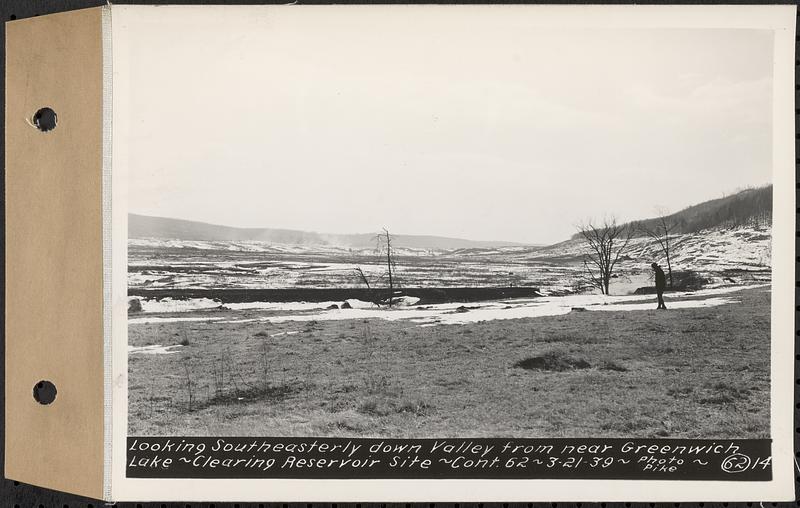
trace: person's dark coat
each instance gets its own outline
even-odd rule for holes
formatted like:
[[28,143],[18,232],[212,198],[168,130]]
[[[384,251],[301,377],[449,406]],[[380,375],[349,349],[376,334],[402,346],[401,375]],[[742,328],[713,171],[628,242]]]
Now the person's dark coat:
[[664,272],[657,264],[654,268],[655,272],[655,286],[658,291],[663,291],[666,286],[666,277]]

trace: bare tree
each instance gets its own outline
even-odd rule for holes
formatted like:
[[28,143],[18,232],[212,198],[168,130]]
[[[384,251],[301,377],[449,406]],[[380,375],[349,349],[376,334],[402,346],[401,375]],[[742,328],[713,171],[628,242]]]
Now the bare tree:
[[[385,300],[390,308],[394,302],[395,286],[397,285],[395,256],[392,244],[393,240],[392,236],[385,227],[380,234],[375,235],[376,251],[380,259],[379,263],[386,263],[386,271],[378,277],[369,277],[359,266],[353,269],[357,277],[366,287],[370,293],[377,292],[376,284],[388,279],[388,298]],[[374,300],[380,306],[380,296]]]
[[365,284],[368,290],[371,290],[371,286],[369,278],[368,278],[364,272],[360,267],[355,267],[354,270],[359,280]]
[[392,307],[393,303],[395,279],[395,264],[394,255],[392,249],[392,238],[389,232],[386,228],[383,228],[382,233],[377,234],[376,239],[378,249],[381,254],[385,254],[389,289],[388,306]]
[[633,228],[628,225],[618,225],[615,218],[606,218],[601,225],[596,225],[591,222],[578,226],[579,235],[586,242],[590,252],[584,256],[584,266],[587,278],[592,285],[600,289],[603,294],[609,294],[609,285],[615,267],[626,251],[634,232]]
[[379,307],[380,307],[380,296],[376,297],[375,291],[373,285],[375,281],[371,281],[370,277],[365,273],[361,267],[355,267],[354,270],[355,274],[360,282],[362,282],[366,287],[368,291],[369,299],[371,301]]
[[673,278],[671,266],[671,258],[674,247],[681,241],[676,237],[675,233],[679,224],[669,219],[666,210],[660,209],[659,216],[653,226],[648,226],[644,223],[639,227],[645,234],[658,243],[662,251],[665,256],[668,270],[669,287],[673,288]]

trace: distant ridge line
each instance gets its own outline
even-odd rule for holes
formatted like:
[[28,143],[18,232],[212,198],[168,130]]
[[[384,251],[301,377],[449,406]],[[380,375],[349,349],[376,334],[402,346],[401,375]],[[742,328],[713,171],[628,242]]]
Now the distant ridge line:
[[[279,228],[241,228],[188,220],[144,215],[128,213],[128,238],[152,238],[191,241],[259,241],[278,244],[332,246],[358,249],[375,248],[375,233],[343,234],[331,234]],[[426,249],[441,249],[490,248],[517,246],[532,246],[526,243],[497,241],[480,241],[430,235],[392,235],[394,246],[403,248]]]

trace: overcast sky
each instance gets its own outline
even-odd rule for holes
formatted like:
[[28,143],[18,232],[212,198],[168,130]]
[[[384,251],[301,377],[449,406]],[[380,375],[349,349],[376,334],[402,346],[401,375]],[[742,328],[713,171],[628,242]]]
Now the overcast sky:
[[463,16],[444,24],[392,22],[333,14],[311,30],[301,16],[242,15],[244,10],[205,16],[199,8],[181,29],[154,16],[145,26],[130,26],[130,61],[115,78],[129,80],[129,208],[130,212],[249,227],[275,227],[335,233],[373,232],[385,226],[394,233],[443,235],[473,239],[549,243],[568,238],[577,222],[610,213],[625,221],[654,215],[657,206],[675,210],[747,186],[769,183],[771,176],[772,32],[724,29],[558,30]]

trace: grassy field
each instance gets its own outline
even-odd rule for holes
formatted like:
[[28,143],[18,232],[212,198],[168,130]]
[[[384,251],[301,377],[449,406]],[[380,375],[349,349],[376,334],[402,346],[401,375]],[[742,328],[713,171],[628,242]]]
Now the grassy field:
[[[344,436],[379,437],[610,437],[752,438],[769,436],[769,287],[737,292],[738,303],[711,307],[654,311],[577,311],[558,316],[425,327],[409,321],[357,320],[282,323],[193,321],[134,324],[129,327],[130,346],[179,345],[174,354],[133,354],[129,356],[129,433],[135,435]],[[269,316],[270,311],[217,311],[182,313],[181,317],[222,317],[234,321]]]

